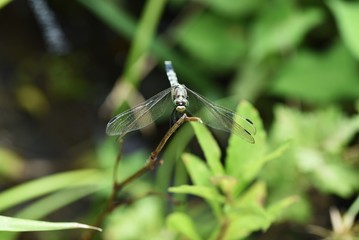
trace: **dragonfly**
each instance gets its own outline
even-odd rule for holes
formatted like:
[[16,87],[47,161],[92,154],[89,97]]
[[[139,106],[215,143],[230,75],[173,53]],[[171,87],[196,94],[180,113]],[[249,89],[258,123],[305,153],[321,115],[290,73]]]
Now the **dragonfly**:
[[165,61],[165,67],[168,79],[170,83],[170,87],[162,91],[140,104],[113,117],[107,124],[106,133],[111,136],[116,135],[120,138],[124,137],[127,133],[146,127],[161,117],[172,112],[172,115],[175,119],[184,114],[197,117],[201,120],[202,123],[212,128],[235,134],[250,143],[255,143],[254,137],[256,130],[252,121],[235,113],[227,108],[217,105],[196,92],[190,89],[184,85],[179,83],[171,61]]

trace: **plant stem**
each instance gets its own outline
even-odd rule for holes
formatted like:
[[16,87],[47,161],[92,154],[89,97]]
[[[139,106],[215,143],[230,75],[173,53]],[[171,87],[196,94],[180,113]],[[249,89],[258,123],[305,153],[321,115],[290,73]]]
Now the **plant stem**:
[[[94,225],[98,227],[102,226],[104,221],[109,214],[115,209],[124,204],[115,204],[116,198],[123,188],[136,179],[140,177],[145,173],[153,169],[163,162],[162,160],[157,160],[158,155],[166,144],[169,139],[180,126],[185,122],[195,121],[198,122],[202,122],[200,118],[194,117],[188,117],[185,113],[177,121],[167,132],[162,139],[156,148],[150,155],[145,166],[140,169],[136,172],[120,183],[117,182],[117,174],[119,165],[123,142],[124,141],[120,140],[120,150],[115,162],[113,174],[113,187],[111,195],[107,201],[104,209],[97,219]],[[93,239],[95,232],[93,231],[85,231],[81,238],[83,240],[89,240]]]

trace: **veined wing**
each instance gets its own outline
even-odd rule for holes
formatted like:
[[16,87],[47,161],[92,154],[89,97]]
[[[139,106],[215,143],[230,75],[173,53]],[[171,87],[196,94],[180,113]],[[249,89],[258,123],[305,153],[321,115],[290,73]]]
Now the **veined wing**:
[[213,128],[225,131],[234,133],[250,143],[254,143],[255,141],[252,135],[255,135],[256,131],[255,127],[251,121],[236,114],[230,110],[215,104],[211,102],[204,97],[197,93],[186,87],[186,89],[189,93],[188,95],[189,105],[187,108],[190,114],[195,114],[193,115],[202,119],[203,123]]
[[171,97],[171,88],[167,88],[169,89],[164,90],[140,104],[126,111],[121,113],[110,120],[107,125],[106,132],[109,135],[119,135],[119,137],[123,137],[127,133],[136,130],[140,129],[147,126],[156,120],[164,114],[169,108],[172,104]]

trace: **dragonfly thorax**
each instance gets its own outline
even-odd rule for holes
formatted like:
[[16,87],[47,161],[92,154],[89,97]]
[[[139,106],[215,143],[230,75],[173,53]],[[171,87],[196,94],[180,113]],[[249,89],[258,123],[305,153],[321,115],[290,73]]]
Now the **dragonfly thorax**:
[[188,103],[187,96],[188,98],[187,91],[184,85],[181,85],[179,84],[175,86],[172,89],[171,93],[173,102],[176,107],[176,110],[180,112],[184,112],[185,111],[187,106],[188,106]]

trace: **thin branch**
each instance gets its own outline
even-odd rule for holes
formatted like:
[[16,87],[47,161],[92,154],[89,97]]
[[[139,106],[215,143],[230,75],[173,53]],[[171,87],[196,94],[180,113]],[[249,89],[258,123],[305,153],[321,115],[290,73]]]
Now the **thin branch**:
[[[109,198],[106,203],[105,207],[101,213],[98,217],[94,225],[98,227],[102,226],[107,216],[115,209],[119,206],[124,205],[119,203],[115,203],[116,198],[123,188],[136,179],[140,177],[147,172],[153,169],[162,163],[162,161],[156,159],[169,139],[174,133],[184,122],[188,122],[193,121],[202,123],[201,119],[197,117],[189,117],[184,113],[181,118],[179,118],[175,124],[169,129],[156,148],[150,155],[145,166],[140,169],[136,172],[120,183],[117,182],[117,176],[118,168],[120,160],[123,142],[124,141],[120,140],[120,150],[115,162],[113,174],[113,187],[112,192]],[[95,232],[93,231],[85,231],[81,238],[83,240],[89,240],[93,239]]]

